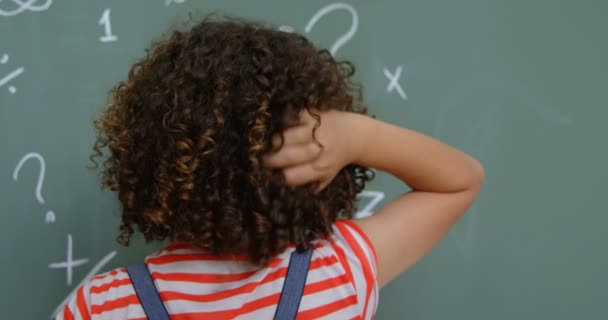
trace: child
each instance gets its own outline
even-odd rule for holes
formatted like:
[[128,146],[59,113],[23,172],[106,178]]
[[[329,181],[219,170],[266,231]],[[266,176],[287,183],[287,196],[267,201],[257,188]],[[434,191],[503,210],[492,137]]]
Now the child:
[[[295,306],[299,319],[372,319],[377,308],[378,290],[425,255],[469,207],[480,190],[484,174],[480,163],[463,153],[422,134],[367,117],[352,79],[354,68],[349,62],[336,62],[327,51],[317,49],[302,36],[235,19],[206,19],[187,31],[177,31],[154,45],[145,58],[134,64],[127,79],[113,90],[111,101],[94,125],[99,132],[95,148],[97,157],[110,150],[103,166],[103,185],[117,192],[123,210],[119,241],[126,245],[136,229],[148,240],[170,240],[170,246],[145,258],[154,286],[150,291],[160,293],[161,306],[174,319],[271,319],[276,313],[292,253],[311,252],[303,293],[297,295]],[[97,276],[80,288],[57,319],[146,319],[139,291],[135,292],[129,272],[122,268]],[[383,170],[402,180],[412,189],[366,218],[352,220],[355,198],[372,176],[369,168]]]

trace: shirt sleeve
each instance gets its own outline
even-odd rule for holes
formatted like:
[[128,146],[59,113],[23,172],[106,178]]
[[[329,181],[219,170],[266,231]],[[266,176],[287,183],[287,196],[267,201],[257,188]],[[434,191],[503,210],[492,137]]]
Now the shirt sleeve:
[[89,296],[88,291],[89,283],[87,282],[78,289],[72,296],[68,301],[68,302],[58,314],[55,318],[57,320],[91,320],[90,311]]
[[359,300],[359,305],[363,308],[361,309],[362,319],[372,319],[377,308],[378,300],[377,263],[377,258],[375,250],[371,242],[367,236],[354,222],[347,220],[338,220],[334,225],[334,233],[333,237],[336,245],[345,252],[342,259],[346,259],[347,267],[358,294]]

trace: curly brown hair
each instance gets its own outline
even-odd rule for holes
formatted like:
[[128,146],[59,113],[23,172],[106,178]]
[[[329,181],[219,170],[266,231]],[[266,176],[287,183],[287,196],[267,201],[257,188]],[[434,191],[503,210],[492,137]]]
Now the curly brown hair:
[[306,108],[320,124],[317,110],[337,109],[351,112],[366,113],[361,101],[360,87],[352,79],[355,69],[350,62],[337,62],[328,51],[318,49],[302,35],[278,31],[273,27],[240,19],[208,17],[201,22],[184,30],[175,30],[153,45],[131,68],[126,81],[119,82],[111,91],[109,103],[94,123],[97,134],[92,160],[103,158],[102,186],[117,191],[122,208],[122,220],[118,241],[125,246],[136,229],[142,233],[147,241],[167,239],[189,243],[219,256],[246,254],[253,263],[262,266],[292,243],[299,249],[307,248],[311,240],[330,235],[332,222],[340,218],[353,218],[356,196],[373,176],[369,169],[353,164],[344,167],[325,189],[316,193],[310,185],[294,188],[287,186],[280,171],[267,171],[261,164],[262,157],[272,149],[271,137],[297,122],[299,113]]

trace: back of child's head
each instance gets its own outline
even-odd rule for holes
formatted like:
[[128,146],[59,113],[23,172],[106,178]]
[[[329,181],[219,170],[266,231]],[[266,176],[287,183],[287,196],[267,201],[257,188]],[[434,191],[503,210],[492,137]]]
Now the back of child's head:
[[329,185],[320,192],[313,192],[313,186],[288,187],[279,171],[267,171],[262,164],[262,156],[271,151],[271,137],[298,121],[299,112],[332,109],[363,112],[357,87],[351,81],[354,69],[349,62],[336,62],[328,51],[317,49],[302,35],[282,32],[266,26],[237,19],[208,18],[185,31],[176,31],[152,46],[145,57],[133,65],[127,80],[119,83],[112,91],[110,102],[95,123],[98,136],[95,146],[96,156],[104,157],[104,149],[110,150],[103,164],[103,185],[117,192],[122,208],[120,242],[126,245],[135,230],[142,232],[146,240],[165,240],[186,242],[218,255],[246,254],[253,263],[263,265],[291,243],[303,249],[311,240],[329,235],[335,219],[353,217],[355,198],[370,177],[368,169],[352,164],[341,170]]

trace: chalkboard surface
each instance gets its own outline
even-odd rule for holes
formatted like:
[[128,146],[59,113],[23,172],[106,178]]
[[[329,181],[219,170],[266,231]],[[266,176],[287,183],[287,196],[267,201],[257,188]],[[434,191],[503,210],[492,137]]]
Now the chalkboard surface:
[[[608,211],[606,206],[608,173],[608,110],[606,95],[608,88],[608,1],[502,0],[351,1],[347,2],[305,1],[227,1],[163,0],[102,1],[0,0],[0,209],[3,219],[0,229],[0,249],[2,253],[0,301],[3,319],[46,319],[79,284],[93,274],[139,261],[154,249],[138,241],[127,250],[115,244],[119,215],[115,194],[99,190],[97,174],[86,169],[94,137],[89,120],[103,107],[109,88],[125,77],[129,66],[144,53],[144,48],[169,28],[187,20],[190,12],[196,17],[216,10],[233,15],[267,21],[286,31],[303,32],[317,44],[356,64],[368,107],[378,118],[433,135],[478,157],[486,167],[487,183],[478,201],[433,253],[381,291],[377,319],[608,319]],[[398,180],[381,173],[361,196],[360,215],[371,214],[374,209],[404,190]]]

